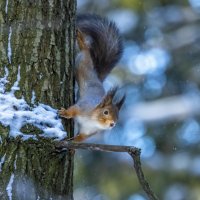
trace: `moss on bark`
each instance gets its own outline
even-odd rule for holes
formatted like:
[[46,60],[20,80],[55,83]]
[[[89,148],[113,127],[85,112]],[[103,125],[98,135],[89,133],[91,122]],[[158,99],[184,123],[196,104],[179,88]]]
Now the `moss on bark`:
[[[73,103],[73,72],[72,67],[74,63],[75,17],[75,0],[60,1],[52,0],[37,0],[27,1],[23,0],[9,1],[3,0],[0,4],[0,78],[4,73],[4,68],[7,67],[9,71],[8,78],[9,82],[6,86],[7,92],[12,87],[17,78],[18,70],[20,65],[20,79],[19,83],[20,89],[15,95],[19,98],[23,96],[28,103],[31,104],[32,95],[34,91],[36,97],[35,102],[45,103],[55,108],[66,107]],[[8,138],[9,129],[0,125],[0,134],[2,141],[0,144],[0,161],[5,160],[1,163],[0,180],[0,199],[4,200],[9,199],[9,192],[11,192],[13,199],[28,200],[36,199],[40,197],[40,199],[73,199],[72,191],[73,185],[73,153],[69,151],[62,153],[58,153],[54,151],[54,141],[42,138],[35,140],[30,139],[24,142],[19,138]],[[29,124],[23,127],[27,134],[40,134],[40,131]],[[72,121],[65,122],[65,127],[68,133],[73,133],[73,126]]]

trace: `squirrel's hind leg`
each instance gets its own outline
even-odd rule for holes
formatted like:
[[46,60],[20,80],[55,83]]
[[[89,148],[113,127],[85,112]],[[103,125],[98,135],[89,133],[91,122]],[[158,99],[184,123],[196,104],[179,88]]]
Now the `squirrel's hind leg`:
[[88,138],[89,137],[85,134],[81,133],[73,137],[66,139],[67,141],[78,142],[84,141],[84,140]]
[[78,107],[76,105],[72,105],[74,106],[70,106],[68,109],[62,108],[60,108],[62,109],[58,111],[60,112],[58,112],[61,117],[69,119],[72,118],[77,117],[75,116],[79,115],[80,111]]
[[75,142],[81,142],[88,138],[88,135],[81,133],[77,135],[76,135],[73,140]]

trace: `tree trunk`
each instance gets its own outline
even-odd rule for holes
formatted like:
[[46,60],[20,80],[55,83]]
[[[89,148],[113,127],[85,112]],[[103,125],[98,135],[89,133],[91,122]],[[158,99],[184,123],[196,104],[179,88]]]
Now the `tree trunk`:
[[[13,105],[11,110],[16,110],[16,114],[11,117],[12,124],[7,123],[10,115],[9,108],[4,108],[5,112],[2,111],[2,102],[9,102],[10,98],[17,98],[26,101],[27,105],[22,112],[31,111],[40,103],[46,104],[55,109],[62,107],[67,107],[73,103],[73,76],[72,67],[74,63],[74,46],[75,30],[74,26],[75,12],[75,0],[60,1],[52,0],[18,0],[14,1],[6,0],[0,0],[0,96],[0,127],[0,199],[3,200],[11,199],[16,200],[26,200],[73,199],[72,191],[73,187],[73,152],[69,151],[61,154],[56,153],[53,138],[46,138],[40,127],[44,127],[54,130],[48,123],[48,115],[44,117],[44,122],[39,122],[37,126],[33,125],[28,117],[26,117],[27,123],[23,123],[23,127],[18,128],[20,121],[15,120],[19,114],[19,108]],[[73,123],[68,121],[64,124],[69,137],[72,137],[73,129]]]

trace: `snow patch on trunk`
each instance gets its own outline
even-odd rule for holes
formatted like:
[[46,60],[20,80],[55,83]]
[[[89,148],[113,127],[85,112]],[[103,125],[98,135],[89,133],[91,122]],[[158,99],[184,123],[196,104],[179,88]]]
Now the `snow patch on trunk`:
[[12,200],[12,186],[14,179],[14,174],[11,174],[11,176],[8,184],[6,188],[7,193],[9,198],[9,200]]
[[34,104],[35,98],[35,94],[36,93],[32,92],[32,102],[33,106],[28,105],[24,98],[18,99],[16,98],[15,93],[18,90],[20,90],[19,84],[20,80],[20,65],[18,69],[17,79],[14,84],[11,88],[11,91],[7,92],[5,90],[5,86],[8,82],[7,78],[9,74],[8,70],[5,66],[5,74],[3,78],[0,78],[0,124],[6,127],[9,127],[10,132],[9,133],[10,136],[13,137],[21,136],[24,140],[31,138],[35,139],[37,135],[26,134],[21,131],[21,128],[28,124],[28,125],[32,125],[40,129],[42,133],[40,136],[47,137],[51,137],[59,139],[63,139],[66,135],[60,118],[58,117],[57,110],[47,105],[40,103],[37,105]]

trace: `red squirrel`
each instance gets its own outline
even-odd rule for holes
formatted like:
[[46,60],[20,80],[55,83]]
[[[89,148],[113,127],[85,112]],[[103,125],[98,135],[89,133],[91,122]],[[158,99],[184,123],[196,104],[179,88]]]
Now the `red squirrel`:
[[116,88],[111,90],[106,93],[102,83],[107,76],[121,57],[123,49],[122,44],[122,40],[119,31],[114,22],[112,22],[105,18],[91,14],[84,15],[78,15],[77,20],[77,41],[80,51],[76,58],[75,76],[79,89],[78,101],[67,109],[62,108],[59,112],[60,116],[68,119],[70,118],[74,118],[78,124],[79,128],[79,133],[71,140],[78,142],[82,141],[94,134],[101,131],[110,129],[114,127],[117,121],[119,111],[125,99],[125,95],[117,102],[113,104],[113,98],[116,92]]

